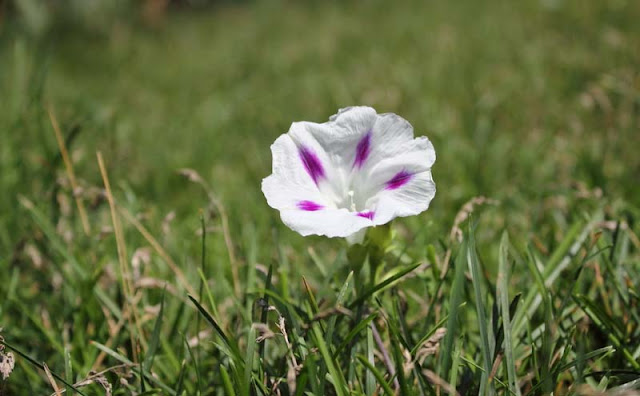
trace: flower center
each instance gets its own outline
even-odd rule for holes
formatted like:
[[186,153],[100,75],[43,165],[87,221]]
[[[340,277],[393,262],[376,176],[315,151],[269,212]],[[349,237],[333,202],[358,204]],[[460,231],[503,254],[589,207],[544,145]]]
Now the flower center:
[[368,209],[365,207],[368,197],[364,193],[360,185],[349,175],[339,180],[334,179],[335,183],[325,184],[321,189],[325,194],[334,204],[336,208],[341,208],[349,210],[351,212],[359,212]]

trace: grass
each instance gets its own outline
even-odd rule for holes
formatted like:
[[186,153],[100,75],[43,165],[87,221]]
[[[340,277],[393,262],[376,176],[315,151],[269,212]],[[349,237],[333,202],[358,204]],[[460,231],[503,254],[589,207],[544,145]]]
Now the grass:
[[[637,394],[640,387],[640,156],[640,50],[640,5],[630,1],[592,2],[555,1],[427,3],[409,0],[392,6],[381,2],[252,2],[194,9],[174,5],[166,15],[142,13],[126,1],[97,13],[82,13],[81,7],[40,14],[26,2],[0,2],[0,300],[1,354],[13,353],[17,365],[7,379],[0,379],[0,394],[160,394],[167,395],[374,394]],[[438,157],[433,172],[439,190],[428,212],[393,222],[392,242],[372,275],[367,264],[352,271],[348,259],[356,254],[341,240],[299,236],[285,227],[260,193],[260,180],[270,172],[270,144],[296,120],[324,121],[340,107],[361,103],[401,115],[433,141]]]

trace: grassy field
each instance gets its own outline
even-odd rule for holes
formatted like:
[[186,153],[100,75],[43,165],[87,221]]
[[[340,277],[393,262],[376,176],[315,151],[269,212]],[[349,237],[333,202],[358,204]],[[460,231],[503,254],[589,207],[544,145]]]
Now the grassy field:
[[[241,395],[474,394],[640,394],[640,2],[622,0],[585,2],[556,0],[496,2],[310,2],[258,1],[199,8],[175,6],[164,13],[120,2],[96,2],[103,10],[45,10],[32,1],[0,2],[0,343],[0,370],[11,352],[16,362],[12,373],[0,382],[0,395],[83,394]],[[366,264],[352,274],[348,259],[353,252],[343,240],[301,236],[285,227],[260,191],[260,181],[271,172],[270,144],[296,120],[323,122],[341,107],[360,104],[399,114],[433,142],[438,156],[433,172],[438,191],[427,213],[393,222],[393,241],[374,275]]]

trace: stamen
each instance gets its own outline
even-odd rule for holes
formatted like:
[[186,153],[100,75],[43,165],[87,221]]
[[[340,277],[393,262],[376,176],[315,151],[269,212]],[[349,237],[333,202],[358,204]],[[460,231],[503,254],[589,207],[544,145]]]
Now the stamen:
[[348,193],[348,194],[350,201],[350,210],[352,211],[356,211],[356,206],[354,200],[354,196],[355,194],[353,190],[350,190]]

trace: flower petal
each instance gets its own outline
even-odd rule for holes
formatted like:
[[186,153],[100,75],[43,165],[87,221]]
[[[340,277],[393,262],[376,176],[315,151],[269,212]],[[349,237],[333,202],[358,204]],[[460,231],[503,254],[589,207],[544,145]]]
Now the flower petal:
[[376,122],[372,131],[373,149],[368,164],[369,169],[378,165],[379,162],[389,158],[403,158],[407,156],[409,151],[414,152],[418,150],[423,150],[427,157],[420,159],[428,169],[435,163],[435,151],[427,138],[423,137],[414,140],[413,126],[399,115],[387,113],[378,115]]
[[281,210],[281,219],[288,227],[304,236],[311,235],[323,235],[329,237],[347,237],[357,232],[366,227],[373,225],[373,222],[368,218],[359,216],[355,213],[351,212],[346,209],[323,209],[315,211],[289,210]]
[[[425,136],[405,142],[400,145],[402,154],[380,159],[374,164],[368,167],[354,182],[360,194],[369,198],[364,206],[368,209],[376,211],[373,221],[376,225],[385,224],[394,218],[415,215],[427,210],[436,190],[431,173],[431,167],[435,160],[435,151],[430,141]],[[377,147],[380,152],[392,150],[394,148]]]
[[272,174],[263,180],[262,185],[262,190],[270,206],[278,210],[298,208],[298,203],[304,201],[314,202],[319,205],[326,206],[327,202],[313,179],[308,172],[300,158],[299,150],[297,146],[289,135],[285,134],[280,136],[271,147],[273,157]]
[[331,117],[329,122],[321,124],[305,123],[313,137],[329,156],[333,165],[350,172],[353,167],[360,167],[368,160],[372,147],[372,131],[377,119],[376,111],[369,107],[359,106],[342,109],[335,115]]
[[[426,138],[426,142],[415,142],[412,125],[400,116],[391,113],[377,114],[373,108],[361,106],[340,109],[338,113],[330,118],[330,122],[323,124],[314,124],[324,128],[315,128],[309,131],[328,155],[335,166],[343,168],[353,167],[366,173],[380,162],[388,158],[403,157],[410,151],[414,151],[413,147],[417,144],[422,145],[430,144]],[[435,160],[435,153],[431,145],[426,151],[428,156],[423,160],[427,168],[431,167]]]
[[[413,180],[415,174],[431,170],[431,166],[435,160],[435,152],[431,143],[426,137],[420,137],[400,144],[401,154],[389,157],[384,157],[378,154],[374,163],[367,166],[355,175],[352,182],[354,189],[359,197],[366,197],[371,198],[383,190],[394,190],[402,188]],[[392,150],[384,147],[376,147],[375,150],[379,153],[388,150]],[[364,202],[365,208],[371,208],[371,202]],[[384,146],[386,142],[379,145]]]
[[432,177],[431,171],[422,171],[424,172],[414,173],[406,183],[399,187],[394,189],[383,189],[370,199],[369,206],[375,208],[375,216],[372,220],[375,225],[379,225],[387,223],[396,217],[403,217],[416,215],[428,209],[431,201],[435,195],[436,187]]

